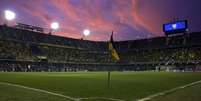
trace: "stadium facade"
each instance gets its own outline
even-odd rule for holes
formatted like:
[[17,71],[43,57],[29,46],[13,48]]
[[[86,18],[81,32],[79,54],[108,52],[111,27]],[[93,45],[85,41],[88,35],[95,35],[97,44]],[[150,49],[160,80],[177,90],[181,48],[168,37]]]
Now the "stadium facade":
[[168,37],[161,37],[146,39],[137,40],[123,41],[113,42],[114,47],[117,51],[117,52],[121,60],[117,62],[110,59],[110,55],[108,47],[109,42],[99,42],[77,39],[68,38],[56,36],[45,34],[41,31],[36,31],[29,29],[24,29],[16,27],[9,27],[5,25],[0,25],[0,71],[65,71],[76,71],[81,70],[94,71],[103,70],[101,71],[110,70],[120,70],[118,71],[131,70],[139,71],[146,70],[160,70],[164,69],[169,70],[189,70],[193,71],[200,70],[201,58],[201,32],[189,33]]

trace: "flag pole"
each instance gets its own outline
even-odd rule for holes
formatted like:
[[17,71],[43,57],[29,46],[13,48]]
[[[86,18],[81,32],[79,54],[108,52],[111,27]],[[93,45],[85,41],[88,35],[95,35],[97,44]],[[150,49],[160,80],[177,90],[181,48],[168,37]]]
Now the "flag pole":
[[108,88],[111,88],[111,72],[112,71],[108,70]]
[[[120,60],[119,56],[114,46],[112,45],[114,44],[113,37],[113,30],[110,38],[108,49],[109,48],[108,54],[109,54],[108,58],[109,56],[109,61],[110,59],[112,63],[115,62],[115,63]],[[111,70],[109,67],[108,72],[108,88],[111,88]],[[114,61],[113,62],[113,60],[114,60]]]
[[[108,73],[107,73],[108,75],[107,80],[107,84],[109,90],[111,87],[111,71],[109,67],[108,69]],[[111,57],[112,59],[110,52],[109,53],[109,57],[108,55],[110,61],[111,59],[112,61]],[[113,32],[112,30],[112,34],[110,36],[112,36]],[[108,40],[111,41],[111,40],[112,39]],[[110,37],[110,38],[111,38],[112,37]]]

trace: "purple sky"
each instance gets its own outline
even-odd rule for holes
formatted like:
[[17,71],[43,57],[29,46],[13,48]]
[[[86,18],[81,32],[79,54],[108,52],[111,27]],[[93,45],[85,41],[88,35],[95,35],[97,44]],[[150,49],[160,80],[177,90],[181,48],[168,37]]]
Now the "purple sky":
[[60,23],[61,28],[53,34],[57,35],[74,38],[82,38],[82,31],[87,28],[91,30],[91,35],[85,38],[88,40],[109,40],[110,33],[114,30],[114,40],[129,40],[145,38],[163,36],[162,28],[162,24],[170,21],[174,18],[187,19],[189,22],[189,31],[201,31],[201,0],[0,0],[0,15],[1,13],[0,21],[1,25],[4,21],[3,16],[3,11],[7,9],[12,10],[17,13],[17,19],[14,21],[43,27],[48,29],[51,22],[56,21]]

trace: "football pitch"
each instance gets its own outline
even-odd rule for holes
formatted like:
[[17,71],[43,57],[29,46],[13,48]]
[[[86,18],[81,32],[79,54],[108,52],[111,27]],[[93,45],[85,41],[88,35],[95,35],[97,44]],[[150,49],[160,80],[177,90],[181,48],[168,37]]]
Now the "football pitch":
[[[196,82],[201,80],[201,73],[197,72],[191,73],[193,72],[179,72],[175,73],[169,72],[111,72],[111,86],[109,89],[107,82],[108,78],[107,76],[107,72],[39,72],[31,73],[13,72],[9,73],[1,72],[0,75],[0,101],[135,101],[146,97],[152,95],[186,85]],[[201,98],[201,83],[196,84],[192,85],[185,88],[170,92],[165,95],[155,97],[151,100],[156,101],[179,101],[177,100],[184,101],[199,101]]]

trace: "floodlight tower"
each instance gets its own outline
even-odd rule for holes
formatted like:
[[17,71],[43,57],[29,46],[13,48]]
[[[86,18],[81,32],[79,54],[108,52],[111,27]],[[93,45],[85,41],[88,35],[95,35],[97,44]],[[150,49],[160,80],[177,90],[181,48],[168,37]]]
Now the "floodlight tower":
[[14,12],[10,10],[5,10],[4,13],[5,21],[6,19],[5,25],[9,24],[8,23],[8,22],[13,21],[16,17],[16,16],[15,12]]
[[83,31],[83,35],[81,39],[83,39],[88,36],[90,35],[90,30],[88,29],[84,29]]
[[49,34],[50,34],[54,31],[58,29],[59,29],[59,23],[57,22],[52,22],[50,26],[51,28],[51,30]]

